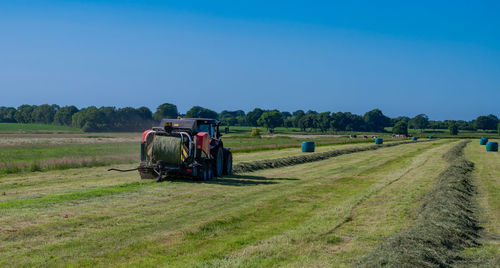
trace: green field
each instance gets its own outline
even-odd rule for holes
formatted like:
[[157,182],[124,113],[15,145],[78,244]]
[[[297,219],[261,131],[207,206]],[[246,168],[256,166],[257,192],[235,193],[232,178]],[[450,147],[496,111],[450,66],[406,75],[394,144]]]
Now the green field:
[[11,123],[0,123],[0,133],[79,133],[83,132],[80,129],[66,126],[55,125],[39,124],[33,124]]
[[[137,173],[115,173],[105,171],[111,166],[129,168],[137,165],[139,133],[117,134],[103,134],[41,135],[26,135],[22,138],[5,135],[0,137],[0,163],[4,168],[0,183],[0,267],[29,266],[93,266],[252,267],[280,266],[285,267],[349,267],[361,265],[363,260],[388,240],[413,227],[420,215],[423,202],[438,183],[438,174],[451,166],[442,156],[460,143],[460,139],[444,139],[420,143],[411,143],[336,156],[325,160],[228,176],[211,181],[174,180],[161,183],[140,179]],[[463,258],[457,264],[465,266],[477,265],[490,266],[499,261],[500,216],[499,153],[486,153],[483,147],[475,139],[465,147],[465,157],[475,163],[473,182],[478,190],[474,197],[478,205],[476,210],[482,230],[478,232],[480,243],[457,253]],[[303,155],[299,149],[303,137],[265,137],[260,139],[228,135],[225,140],[227,146],[234,148],[235,163]],[[310,138],[318,142],[317,152],[370,146],[373,140],[318,136]],[[13,172],[5,172],[6,165],[17,165],[23,169]]]

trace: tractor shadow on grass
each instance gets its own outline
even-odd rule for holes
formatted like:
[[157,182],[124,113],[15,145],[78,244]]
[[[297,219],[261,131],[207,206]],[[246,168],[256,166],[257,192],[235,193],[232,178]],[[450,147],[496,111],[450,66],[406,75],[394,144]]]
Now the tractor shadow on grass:
[[276,184],[280,181],[293,180],[299,180],[292,178],[271,178],[259,176],[241,175],[230,175],[232,176],[227,176],[215,179],[216,180],[208,181],[205,183],[216,184],[224,185],[241,186],[246,186],[266,184]]
[[282,181],[299,180],[294,178],[271,178],[259,176],[241,175],[229,175],[231,176],[226,176],[218,178],[208,181],[204,181],[185,179],[175,179],[172,181],[177,181],[193,183],[201,183],[222,185],[237,186],[267,185],[276,184]]

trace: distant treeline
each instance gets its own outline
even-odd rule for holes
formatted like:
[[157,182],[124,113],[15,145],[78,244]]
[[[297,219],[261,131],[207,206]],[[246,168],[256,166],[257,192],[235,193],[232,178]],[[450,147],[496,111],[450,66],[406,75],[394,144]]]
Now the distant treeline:
[[179,116],[201,118],[214,118],[220,120],[224,126],[244,126],[265,127],[271,132],[277,127],[298,128],[304,131],[311,130],[318,130],[322,132],[335,131],[360,131],[383,132],[385,127],[394,127],[395,133],[400,134],[406,134],[408,129],[444,129],[475,130],[497,130],[499,119],[494,115],[480,116],[476,119],[471,121],[458,120],[432,121],[424,114],[417,115],[413,118],[405,117],[390,118],[384,115],[381,110],[377,109],[372,110],[362,115],[353,114],[348,112],[322,112],[297,110],[291,113],[286,111],[255,109],[247,113],[241,110],[233,111],[224,110],[220,113],[200,106],[194,106],[184,115],[179,113],[175,104],[165,103],[157,107],[154,113],[148,107],[132,108],[98,107],[92,106],[80,109],[74,106],[42,105],[22,105],[17,108],[11,107],[0,107],[0,122],[23,123],[37,123],[63,125],[76,127],[88,132],[101,131],[135,131],[147,129],[156,124],[163,118],[175,118]]

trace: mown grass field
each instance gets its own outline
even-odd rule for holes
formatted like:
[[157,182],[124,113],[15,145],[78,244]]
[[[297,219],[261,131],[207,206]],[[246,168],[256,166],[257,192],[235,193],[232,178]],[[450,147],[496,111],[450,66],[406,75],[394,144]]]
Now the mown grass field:
[[[228,176],[208,182],[177,180],[160,183],[140,180],[137,173],[114,173],[106,171],[110,164],[122,168],[134,167],[138,149],[137,143],[127,140],[137,134],[121,134],[124,139],[106,140],[107,134],[80,136],[76,143],[72,137],[63,137],[55,143],[45,141],[33,144],[22,141],[0,145],[0,163],[48,163],[62,158],[81,159],[119,159],[114,162],[83,166],[70,166],[39,171],[31,169],[0,175],[0,267],[33,266],[112,266],[231,267],[258,267],[273,266],[296,267],[356,267],[362,258],[373,251],[390,237],[411,227],[417,218],[425,195],[436,186],[437,175],[449,166],[441,156],[458,144],[459,140],[447,139],[421,143],[413,143],[342,155],[320,161],[280,168],[268,169]],[[478,189],[477,199],[484,231],[481,235],[482,244],[465,250],[460,254],[468,261],[462,265],[479,264],[487,267],[497,261],[500,232],[498,219],[500,214],[499,153],[487,153],[475,140],[466,147],[465,156],[477,164],[474,173]],[[233,149],[254,146],[257,150],[234,152],[235,163],[301,155],[298,143],[292,148],[269,149],[267,145],[273,142],[273,138],[251,139],[234,137]],[[318,152],[372,145],[356,139],[347,144],[334,137],[318,137],[326,143],[316,148]],[[274,141],[293,144],[302,139],[278,136]]]

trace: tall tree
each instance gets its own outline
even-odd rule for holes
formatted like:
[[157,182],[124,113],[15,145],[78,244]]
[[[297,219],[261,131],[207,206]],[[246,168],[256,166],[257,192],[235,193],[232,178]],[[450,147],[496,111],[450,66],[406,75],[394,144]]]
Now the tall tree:
[[325,132],[330,128],[331,124],[331,119],[330,112],[324,112],[317,115],[317,124],[319,128],[322,132]]
[[194,106],[186,113],[186,117],[189,118],[206,118],[217,119],[218,115],[217,112],[214,111],[200,106]]
[[302,131],[305,131],[308,127],[311,131],[314,127],[315,129],[318,125],[318,119],[316,114],[312,113],[308,113],[306,114],[300,118],[299,123],[299,127],[300,127]]
[[384,128],[391,125],[390,118],[389,118],[384,115],[380,109],[374,109],[364,114],[364,119],[366,126],[367,130],[377,132],[384,132]]
[[72,123],[72,116],[78,111],[77,107],[73,106],[65,106],[60,108],[56,111],[56,112],[54,116],[54,124],[70,126]]
[[408,124],[405,120],[401,120],[394,125],[393,129],[393,133],[395,134],[404,135],[408,135]]
[[165,118],[171,118],[169,119],[176,118],[179,114],[176,105],[168,103],[164,103],[157,107],[155,114],[154,112],[153,117],[153,118],[158,121],[159,121]]
[[458,135],[459,129],[458,124],[454,121],[449,124],[449,131],[450,135]]
[[424,114],[419,114],[410,120],[409,125],[416,129],[420,129],[422,133],[424,129],[428,127],[429,121],[428,116]]
[[475,129],[488,130],[495,130],[499,121],[497,117],[495,115],[491,114],[487,116],[480,116],[475,120],[473,124]]
[[146,121],[151,121],[153,119],[151,110],[147,107],[141,106],[143,107],[138,108],[138,111],[141,116],[142,119]]
[[268,111],[264,112],[258,120],[258,123],[263,126],[267,128],[270,133],[273,133],[275,128],[282,125],[283,123],[283,118],[281,113],[277,110],[271,110],[273,111]]
[[81,129],[86,132],[97,131],[101,131],[106,128],[104,123],[105,119],[104,113],[94,106],[91,106],[81,110],[73,115],[72,120],[72,124],[73,126]]
[[294,112],[293,113],[293,123],[294,127],[301,128],[300,123],[301,120],[304,115],[305,117],[305,112],[302,110],[298,110]]
[[16,110],[15,108],[11,107],[0,107],[0,122],[5,123],[12,123],[16,122],[15,116]]
[[53,123],[54,119],[54,116],[56,112],[59,107],[58,105],[52,105],[44,104],[39,106],[38,106],[33,110],[32,114],[32,118],[33,122],[38,123],[49,124]]
[[259,108],[255,108],[254,110],[248,113],[247,112],[246,119],[247,123],[251,126],[255,126],[254,127],[258,126],[258,121],[260,117],[261,117],[264,111],[263,110]]
[[29,105],[25,104],[18,107],[16,112],[14,116],[15,120],[19,123],[32,123],[33,121],[32,115],[33,111],[36,107],[36,105]]
[[229,126],[233,126],[238,124],[238,117],[245,116],[245,115],[244,111],[240,110],[234,111],[223,110],[219,115],[219,119],[222,123],[224,125]]

